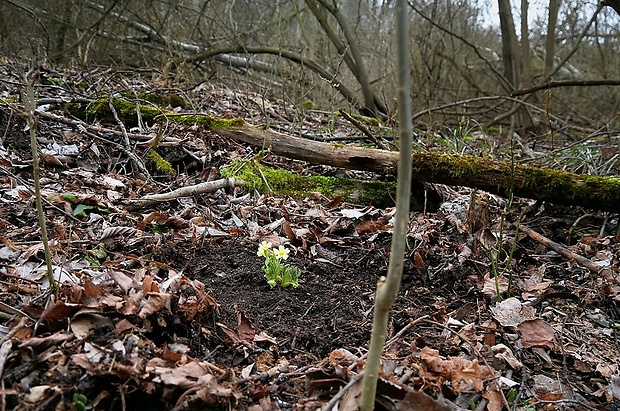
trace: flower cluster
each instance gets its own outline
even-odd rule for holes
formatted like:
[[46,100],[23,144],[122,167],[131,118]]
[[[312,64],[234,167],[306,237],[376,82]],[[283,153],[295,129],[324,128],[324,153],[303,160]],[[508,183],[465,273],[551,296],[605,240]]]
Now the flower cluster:
[[265,262],[262,268],[268,283],[272,288],[278,285],[283,288],[291,287],[296,288],[299,286],[298,279],[302,271],[299,268],[280,262],[288,259],[290,250],[281,245],[276,250],[271,242],[262,241],[258,248],[257,255],[265,258]]

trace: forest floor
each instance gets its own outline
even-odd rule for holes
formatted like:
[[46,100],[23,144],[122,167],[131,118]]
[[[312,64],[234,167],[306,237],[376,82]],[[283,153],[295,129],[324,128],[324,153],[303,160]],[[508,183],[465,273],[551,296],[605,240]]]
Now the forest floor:
[[[179,96],[187,102],[177,111],[205,113],[218,118],[240,117],[252,124],[268,124],[292,135],[370,145],[358,130],[343,117],[207,82],[171,84],[158,80],[158,73],[109,69],[44,71],[35,88],[39,110],[57,117],[38,116],[37,133],[42,162],[41,183],[58,293],[51,296],[34,199],[30,139],[23,114],[24,67],[0,65],[0,364],[2,409],[55,410],[207,409],[298,410],[330,409],[353,410],[361,386],[357,381],[369,344],[375,287],[389,264],[393,209],[348,203],[313,192],[300,199],[261,194],[232,187],[164,202],[138,210],[130,207],[141,196],[220,179],[220,171],[234,160],[253,159],[258,151],[200,127],[168,121],[139,125],[138,118],[83,118],[78,126],[67,105],[120,92],[116,97],[173,110],[177,99],[148,104],[144,93]],[[392,310],[376,407],[387,410],[501,409],[522,410],[615,410],[620,408],[620,340],[619,219],[614,215],[520,199],[511,201],[462,187],[427,187],[441,193],[444,203],[438,210],[412,211],[400,294]],[[263,241],[290,251],[286,264],[302,270],[297,288],[269,287],[262,269],[265,259],[257,253]],[[260,161],[295,173],[388,179],[384,176],[307,164],[268,154]],[[518,227],[525,226],[602,268],[597,272],[558,254]],[[177,172],[165,175],[147,157],[150,139],[160,133],[157,151]],[[392,135],[385,126],[369,125],[370,131],[389,143]],[[488,147],[503,144],[498,136],[485,135],[473,138]],[[128,152],[145,162],[150,180]],[[120,121],[130,132],[125,140]]]

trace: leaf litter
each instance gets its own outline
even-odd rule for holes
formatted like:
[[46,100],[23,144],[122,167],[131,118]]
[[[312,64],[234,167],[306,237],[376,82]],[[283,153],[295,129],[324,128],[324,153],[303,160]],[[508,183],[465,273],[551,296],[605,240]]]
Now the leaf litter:
[[[162,156],[174,166],[176,176],[159,174],[153,164],[147,166],[155,178],[149,180],[125,153],[114,121],[90,118],[78,125],[59,105],[82,98],[70,87],[38,87],[39,97],[59,98],[64,102],[43,106],[38,130],[45,156],[42,174],[48,224],[53,242],[54,277],[61,283],[58,295],[50,296],[45,282],[42,249],[33,204],[29,150],[18,103],[0,105],[0,117],[4,135],[0,149],[0,315],[0,368],[3,404],[6,409],[139,409],[229,409],[274,410],[355,409],[371,327],[374,292],[378,278],[387,272],[394,209],[354,204],[312,193],[303,198],[272,197],[228,185],[131,209],[137,199],[220,179],[219,171],[236,159],[253,157],[256,150],[225,139],[201,127],[168,122],[163,134],[156,123],[130,129],[136,155],[146,158],[144,142],[161,135]],[[620,407],[617,334],[619,327],[618,237],[599,230],[608,217],[595,214],[583,220],[582,210],[517,200],[507,209],[505,200],[470,190],[444,187],[444,203],[438,211],[412,212],[401,292],[392,312],[376,408],[385,410],[510,409],[615,409]],[[298,108],[276,99],[215,85],[184,88],[196,111],[223,118],[241,117],[254,124],[267,123],[294,134],[299,126],[305,133],[359,135],[347,120],[314,110],[297,118]],[[257,250],[262,241],[291,249],[287,262],[301,269],[298,289],[271,288],[265,280]],[[109,71],[107,81],[91,77],[94,89],[84,92],[106,94],[131,88],[148,92],[155,87],[146,75],[124,72],[122,82]],[[270,164],[302,174],[340,175],[343,171],[267,155]],[[19,64],[2,64],[0,79],[2,97],[19,96]],[[55,69],[49,73],[68,85],[90,73]],[[519,224],[566,249],[559,254],[547,243],[519,229]],[[380,176],[349,170],[359,178],[372,179]],[[333,131],[321,126],[333,122]]]

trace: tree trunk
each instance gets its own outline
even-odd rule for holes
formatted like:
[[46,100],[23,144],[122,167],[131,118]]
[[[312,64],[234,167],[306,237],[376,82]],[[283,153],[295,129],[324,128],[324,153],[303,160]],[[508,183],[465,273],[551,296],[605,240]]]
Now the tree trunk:
[[528,23],[529,4],[529,0],[521,0],[521,23],[520,27],[521,35],[521,53],[522,79],[521,84],[517,85],[517,88],[530,86],[532,83],[532,79],[531,48]]
[[[387,109],[372,91],[369,83],[367,71],[356,41],[354,34],[346,19],[342,14],[335,3],[331,4],[324,0],[306,0],[306,3],[332,43],[336,48],[339,54],[343,56],[344,62],[354,75],[360,85],[364,100],[364,108],[361,112],[367,115],[377,116],[378,114],[387,115]],[[348,46],[343,43],[327,21],[325,14],[317,7],[317,3],[321,4],[323,8],[333,15],[341,29],[344,36],[348,43]]]
[[550,0],[549,2],[547,31],[545,47],[545,68],[544,73],[546,77],[551,73],[554,66],[556,38],[556,30],[558,13],[560,0]]
[[519,55],[518,44],[515,29],[514,20],[512,14],[510,0],[498,0],[500,24],[501,35],[502,39],[502,56],[504,67],[504,75],[511,83],[515,89],[519,87],[520,78],[518,65],[519,61]]
[[[616,212],[620,211],[620,180],[615,178],[591,176],[514,164],[475,157],[424,152],[417,152],[412,155],[412,179],[416,181],[478,188],[493,193],[507,196],[511,193],[516,196],[530,198],[560,204],[582,206],[589,208]],[[368,149],[330,143],[317,142],[251,126],[245,125],[240,127],[230,128],[221,128],[214,131],[218,134],[259,147],[268,147],[276,154],[313,163],[323,164],[350,169],[371,171],[383,174],[395,174],[398,166],[398,152]]]

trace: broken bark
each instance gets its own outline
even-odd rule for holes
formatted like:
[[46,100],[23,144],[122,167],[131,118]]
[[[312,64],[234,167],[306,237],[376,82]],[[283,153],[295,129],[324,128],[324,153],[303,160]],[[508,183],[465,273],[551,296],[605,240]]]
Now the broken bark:
[[[515,164],[476,157],[426,152],[417,152],[412,155],[412,180],[423,182],[462,186],[480,189],[491,193],[507,196],[511,193],[516,196],[535,199],[559,204],[580,206],[607,211],[620,211],[620,179],[608,177],[592,176]],[[371,171],[383,174],[395,174],[398,166],[398,153],[394,152],[312,141],[269,130],[265,130],[249,125],[244,125],[239,127],[218,129],[214,131],[223,136],[259,147],[269,147],[273,153],[295,159],[350,169]]]

